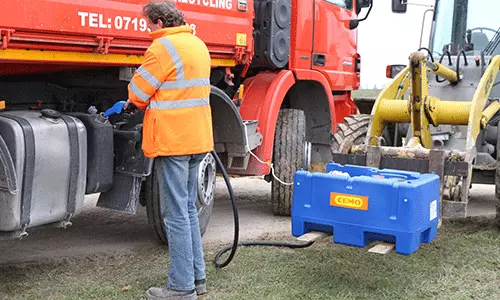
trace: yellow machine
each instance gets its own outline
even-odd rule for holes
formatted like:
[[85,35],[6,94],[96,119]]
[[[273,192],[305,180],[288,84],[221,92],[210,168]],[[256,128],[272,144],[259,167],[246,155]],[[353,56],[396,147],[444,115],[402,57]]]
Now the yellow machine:
[[[471,0],[436,0],[430,46],[411,54],[407,66],[397,65],[388,67],[388,77],[394,80],[380,93],[372,107],[371,115],[354,115],[347,118],[334,136],[333,160],[339,163],[416,171],[421,173],[434,172],[442,178],[441,211],[443,217],[466,218],[470,188],[473,183],[495,184],[497,200],[497,218],[500,224],[500,119],[500,81],[496,78],[500,68],[500,19],[495,16],[495,11],[500,11],[500,0],[475,1]],[[406,6],[399,0],[393,0],[393,12],[406,12]],[[436,55],[440,56],[439,62],[434,61]]]

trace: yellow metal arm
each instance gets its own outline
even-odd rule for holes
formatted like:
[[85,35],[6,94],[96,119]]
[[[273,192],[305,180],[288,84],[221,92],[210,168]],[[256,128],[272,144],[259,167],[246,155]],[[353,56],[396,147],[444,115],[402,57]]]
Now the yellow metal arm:
[[425,108],[427,116],[429,120],[432,125],[437,126],[441,124],[454,125],[467,125],[468,123],[469,112],[471,107],[471,102],[461,101],[442,101],[437,98],[428,96],[425,102]]
[[[457,125],[467,125],[468,121],[471,102],[453,101],[442,101],[437,98],[428,96],[424,104],[427,119],[428,118],[429,122],[435,126],[442,124]],[[408,102],[404,100],[393,100],[383,99],[379,106],[380,111],[379,113],[381,118],[386,122],[407,123],[411,121],[409,111]],[[497,106],[492,104],[488,107],[496,108]],[[498,105],[500,108],[500,103],[496,102]],[[493,116],[489,116],[488,120]],[[497,112],[495,111],[493,115]]]
[[430,71],[437,75],[438,75],[446,79],[451,83],[455,83],[459,81],[456,71],[450,69],[443,65],[438,62],[426,62],[426,65]]
[[[365,144],[370,145],[376,145],[376,140],[370,138],[371,136],[380,137],[384,128],[385,124],[393,114],[397,114],[399,122],[405,122],[407,113],[396,100],[404,95],[410,86],[409,74],[410,67],[407,66],[396,76],[390,84],[385,87],[379,95],[372,109],[372,119],[368,129],[368,135]],[[392,105],[399,106],[399,108],[393,108]],[[405,102],[405,106],[407,106],[406,100],[401,102]]]
[[[492,88],[500,68],[500,55],[494,56],[484,73],[480,81],[472,100],[470,113],[469,114],[469,122],[466,146],[467,150],[471,149],[475,146],[477,137],[480,131],[482,124],[486,121],[485,127],[487,123],[486,119],[489,120],[488,116],[492,116],[497,112],[499,107],[497,104],[493,103],[494,107],[489,107],[485,110],[485,114],[483,117],[483,109],[489,97]],[[468,155],[472,155],[470,151],[466,151]]]
[[487,125],[489,121],[500,109],[500,104],[498,100],[496,100],[493,102],[483,111],[481,121],[481,129],[484,129]]
[[422,146],[428,149],[432,148],[432,137],[429,128],[429,121],[425,111],[425,102],[427,101],[428,93],[428,85],[426,56],[419,52],[415,52],[410,55],[411,77],[411,95],[409,101],[409,106],[411,118],[411,125],[413,137],[419,139]]
[[[404,68],[380,94],[375,102],[372,112],[372,120],[369,127],[367,139],[365,144],[374,146],[378,143],[376,137],[381,137],[386,123],[410,123],[414,138],[411,144],[412,147],[422,147],[432,149],[432,137],[430,131],[430,124],[435,126],[442,125],[468,125],[467,145],[468,153],[473,153],[472,149],[475,144],[479,132],[500,109],[500,101],[494,101],[484,110],[485,105],[500,68],[500,56],[494,57],[482,77],[472,101],[444,101],[428,95],[428,83],[427,72],[430,71],[447,79],[452,83],[458,81],[456,72],[438,63],[429,64],[422,53],[417,52],[410,55],[410,65]],[[402,100],[404,94],[411,86],[411,97],[407,100]]]

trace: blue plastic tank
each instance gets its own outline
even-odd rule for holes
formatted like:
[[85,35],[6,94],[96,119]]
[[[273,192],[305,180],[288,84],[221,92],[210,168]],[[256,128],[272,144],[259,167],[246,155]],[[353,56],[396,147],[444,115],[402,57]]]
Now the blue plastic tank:
[[326,169],[326,173],[313,173],[300,170],[295,173],[292,207],[292,235],[297,237],[312,231],[333,232],[333,239],[335,243],[359,247],[364,247],[375,239],[396,244],[396,253],[408,255],[418,250],[420,243],[429,243],[436,238],[440,213],[440,177],[434,174],[423,174],[412,172],[347,165],[343,166],[335,163],[329,163]]

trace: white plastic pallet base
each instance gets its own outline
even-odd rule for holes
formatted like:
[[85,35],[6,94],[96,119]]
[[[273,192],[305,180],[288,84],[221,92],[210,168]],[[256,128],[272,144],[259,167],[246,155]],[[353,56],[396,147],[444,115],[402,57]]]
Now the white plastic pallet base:
[[297,238],[297,240],[305,242],[313,242],[315,241],[332,235],[331,233],[323,232],[314,231],[307,233]]
[[383,254],[387,254],[391,252],[395,247],[395,245],[394,244],[384,243],[380,243],[369,249],[368,252],[372,253]]

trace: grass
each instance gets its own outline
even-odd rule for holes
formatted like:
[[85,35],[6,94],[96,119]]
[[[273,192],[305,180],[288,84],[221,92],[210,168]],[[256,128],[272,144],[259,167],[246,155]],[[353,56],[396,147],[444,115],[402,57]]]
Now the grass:
[[355,98],[377,98],[380,93],[383,90],[379,89],[363,89],[361,90],[356,90],[352,92],[352,97]]
[[[478,220],[472,223],[454,222],[445,222],[437,239],[430,244],[422,244],[418,252],[410,256],[402,256],[393,252],[386,255],[370,254],[367,250],[332,244],[330,239],[325,239],[308,248],[295,250],[271,248],[240,248],[231,264],[222,270],[213,268],[212,259],[217,249],[206,249],[209,294],[199,299],[455,299],[500,299],[500,233],[489,220]],[[0,268],[0,299],[141,299],[145,290],[152,285],[158,286],[165,282],[168,259],[164,248],[158,247],[128,254],[93,258],[34,266]]]

